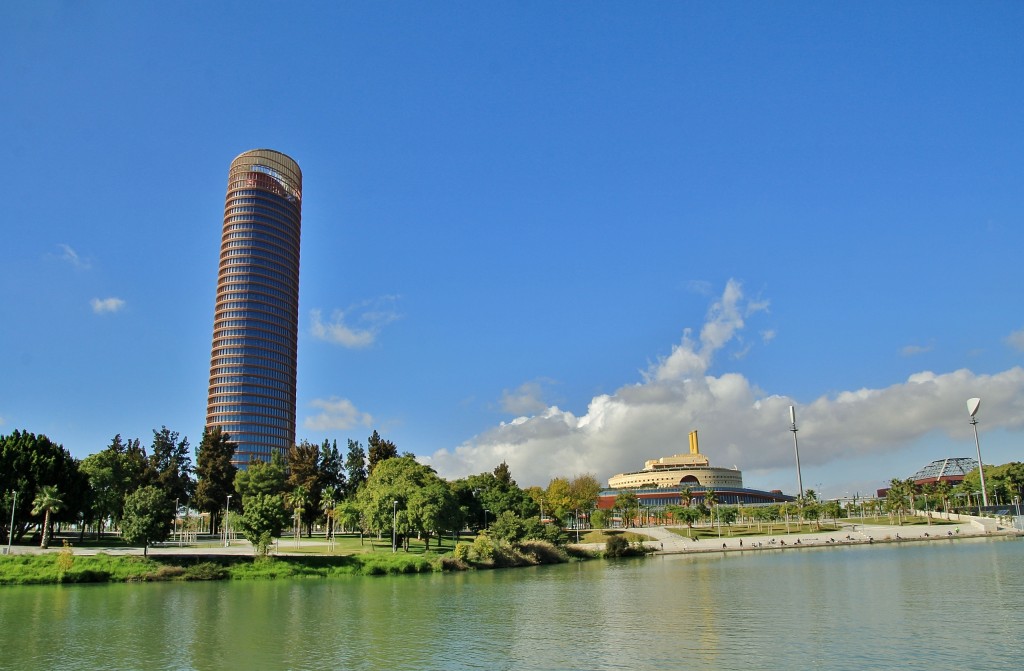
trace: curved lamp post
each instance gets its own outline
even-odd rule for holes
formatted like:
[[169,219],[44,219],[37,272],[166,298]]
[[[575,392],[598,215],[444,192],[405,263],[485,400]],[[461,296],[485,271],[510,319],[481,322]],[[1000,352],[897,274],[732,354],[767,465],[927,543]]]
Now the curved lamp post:
[[983,464],[980,449],[980,442],[978,436],[976,414],[980,406],[981,398],[972,398],[967,401],[967,406],[970,417],[970,422],[974,430],[977,451],[979,472],[983,505],[988,506],[987,492],[985,484]]
[[802,502],[804,494],[800,464],[797,436],[797,428],[795,416],[795,407],[791,405],[789,408],[791,423],[791,430],[793,434],[796,460],[796,465],[798,480],[799,497]]

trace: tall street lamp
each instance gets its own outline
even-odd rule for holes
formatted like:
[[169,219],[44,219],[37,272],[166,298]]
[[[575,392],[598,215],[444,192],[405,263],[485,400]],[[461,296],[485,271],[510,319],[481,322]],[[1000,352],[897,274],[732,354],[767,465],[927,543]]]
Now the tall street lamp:
[[11,520],[9,530],[8,545],[6,554],[10,555],[12,550],[12,543],[14,527],[15,513],[18,490],[12,490],[13,498],[11,508]]
[[484,509],[484,530],[488,529],[487,528],[487,516],[490,510]]
[[229,531],[230,502],[232,495],[228,494],[226,501],[226,511],[224,523],[225,541],[224,547],[229,547],[230,538]]
[[967,407],[971,418],[970,422],[974,430],[978,459],[978,464],[983,504],[986,508],[988,505],[987,493],[985,484],[983,464],[980,449],[980,443],[978,437],[976,414],[980,406],[981,398],[972,398],[967,401]]
[[397,550],[397,509],[398,501],[394,499],[393,504],[393,523],[392,546],[392,551],[394,554]]
[[802,483],[802,477],[800,463],[797,435],[797,428],[795,414],[795,406],[789,406],[789,411],[791,422],[791,432],[793,433],[798,481],[799,497],[802,502],[804,495],[804,491]]

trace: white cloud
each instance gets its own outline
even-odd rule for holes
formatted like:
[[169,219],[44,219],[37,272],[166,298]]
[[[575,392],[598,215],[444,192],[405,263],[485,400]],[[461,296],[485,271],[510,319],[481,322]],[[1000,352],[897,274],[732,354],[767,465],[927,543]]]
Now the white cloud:
[[1024,351],[1024,328],[1011,333],[1004,341],[1012,348],[1018,351]]
[[907,345],[901,349],[901,355],[905,357],[915,356],[929,352],[934,348],[930,345],[925,346],[917,345]]
[[327,399],[316,399],[311,402],[312,407],[321,408],[322,412],[314,416],[306,418],[303,423],[304,427],[311,430],[323,431],[336,430],[347,430],[356,426],[371,426],[373,420],[370,414],[359,411],[350,400],[333,396]]
[[81,270],[87,270],[91,268],[91,262],[81,258],[75,250],[68,245],[63,243],[58,245],[62,252],[61,257],[60,258],[70,264],[74,267]]
[[115,313],[123,309],[126,304],[124,300],[114,297],[104,299],[94,298],[90,302],[94,313],[98,314]]
[[602,478],[641,467],[645,459],[686,451],[688,431],[698,429],[702,448],[715,463],[750,471],[791,468],[792,452],[788,405],[797,405],[801,443],[801,458],[805,466],[818,466],[853,457],[887,455],[937,430],[966,441],[970,429],[965,419],[964,400],[975,395],[985,398],[989,428],[1024,429],[1024,369],[1018,367],[993,375],[979,375],[965,369],[941,374],[921,372],[900,383],[878,389],[864,389],[823,396],[806,404],[756,389],[742,374],[706,375],[714,354],[737,336],[749,307],[737,282],[729,282],[720,300],[711,307],[698,344],[688,328],[669,354],[643,372],[641,381],[593,398],[582,417],[553,406],[482,433],[454,449],[436,451],[428,460],[446,478],[487,471],[506,460],[520,483],[546,485],[551,476],[595,471]]
[[534,381],[521,384],[518,388],[512,391],[504,390],[502,395],[501,404],[503,411],[518,415],[525,415],[543,411],[547,406],[542,397],[544,392],[541,382]]
[[334,310],[330,322],[323,322],[321,309],[313,309],[310,313],[312,322],[311,331],[315,338],[350,348],[362,348],[373,344],[384,326],[398,319],[399,315],[390,307],[398,298],[391,296],[386,296],[351,307],[346,310]]

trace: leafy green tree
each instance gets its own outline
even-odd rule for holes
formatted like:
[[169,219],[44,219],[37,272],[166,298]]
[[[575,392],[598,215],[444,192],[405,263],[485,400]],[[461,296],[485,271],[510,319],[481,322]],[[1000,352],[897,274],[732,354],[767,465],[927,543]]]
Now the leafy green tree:
[[269,462],[257,460],[250,462],[246,470],[239,470],[235,477],[235,490],[242,499],[243,508],[245,498],[256,494],[273,495],[283,495],[286,487],[286,477],[284,461],[280,454],[275,452]]
[[[304,440],[298,444],[291,447],[288,454],[288,470],[287,487],[292,490],[302,487],[305,493],[307,503],[318,503],[323,487],[320,469],[321,457],[320,446]],[[312,534],[312,525],[318,515],[318,508],[314,505],[303,505],[300,521],[306,524],[308,536]]]
[[121,519],[125,499],[128,494],[142,486],[145,482],[155,480],[155,474],[150,471],[146,454],[138,439],[123,441],[120,434],[116,434],[107,448],[85,458],[81,463],[81,469],[87,478],[91,495],[91,518],[96,524],[97,538],[101,537],[105,520],[109,519],[115,527]]
[[600,509],[595,509],[591,514],[591,526],[596,529],[603,529],[608,527],[608,520],[609,516],[608,511]]
[[278,494],[255,493],[245,497],[245,504],[244,511],[238,519],[238,526],[244,537],[251,542],[257,555],[265,556],[268,552],[274,538],[279,538],[282,530],[289,520],[282,496]]
[[[447,483],[440,479],[430,467],[420,464],[410,457],[395,457],[378,463],[357,498],[363,521],[369,529],[380,534],[390,530],[397,516],[396,530],[403,538],[413,531],[423,533],[440,532],[443,527],[458,522],[459,509],[457,500]],[[395,501],[399,513],[395,515]]]
[[364,449],[359,442],[348,439],[348,448],[345,460],[345,470],[347,481],[344,488],[345,498],[350,499],[354,498],[357,492],[366,480],[368,476],[366,464],[366,454]]
[[680,522],[685,522],[688,530],[688,535],[692,535],[692,525],[701,517],[702,513],[698,508],[689,506],[685,507],[680,507],[676,513],[674,513],[674,519]]
[[734,523],[738,516],[738,509],[734,506],[724,506],[718,505],[718,516],[720,521],[725,524],[730,525]]
[[154,436],[149,455],[149,461],[157,479],[152,483],[162,489],[169,500],[187,501],[192,499],[195,484],[192,478],[192,468],[190,446],[187,438],[179,439],[179,434],[163,426],[160,431],[153,430]]
[[555,477],[549,483],[546,492],[546,496],[549,506],[549,513],[556,520],[564,520],[568,514],[573,508],[573,494],[570,481],[564,477]]
[[635,492],[631,490],[622,490],[617,494],[613,504],[614,509],[619,511],[623,521],[623,525],[627,528],[631,525],[632,516],[639,511],[639,500]]
[[42,537],[40,547],[44,549],[48,548],[52,532],[52,526],[51,515],[56,512],[62,509],[64,505],[59,492],[55,486],[50,485],[42,487],[34,499],[32,511],[33,515],[44,514]]
[[596,507],[597,497],[601,490],[601,485],[593,474],[582,474],[574,477],[570,482],[570,501],[574,510],[577,510],[587,515]]
[[467,508],[468,519],[475,525],[483,521],[484,509],[489,518],[495,518],[508,509],[523,518],[539,515],[539,507],[535,500],[519,487],[512,477],[507,465],[502,463],[492,472],[469,476],[455,485],[460,495],[460,503]]
[[164,491],[157,487],[150,485],[138,489],[126,497],[121,525],[122,535],[126,542],[132,545],[142,544],[145,556],[151,543],[165,541],[169,536],[174,513],[173,502]]
[[320,448],[319,478],[322,490],[332,486],[335,492],[335,498],[339,497],[346,490],[346,478],[344,461],[337,447],[337,441],[329,442],[326,438]]
[[[53,442],[45,436],[15,430],[11,435],[0,435],[0,491],[6,492],[13,491],[18,493],[15,514],[15,527],[12,531],[14,540],[20,541],[33,523],[31,519],[34,496],[45,486],[55,486],[62,494],[63,508],[51,515],[52,521],[74,521],[85,514],[89,503],[88,479],[80,470],[79,462],[62,446]],[[9,508],[5,514],[0,516],[0,523],[5,529],[10,519]]]
[[230,440],[230,435],[218,427],[204,429],[202,440],[196,451],[196,469],[197,481],[194,505],[198,510],[209,513],[211,517],[211,532],[218,528],[218,513],[224,506],[228,495],[234,493],[234,481],[239,469],[230,462],[238,446]]
[[368,439],[368,447],[369,463],[368,470],[371,475],[377,465],[385,460],[398,457],[398,450],[396,445],[390,441],[382,439],[375,429],[372,434]]
[[512,511],[506,510],[496,517],[493,523],[489,526],[488,532],[490,536],[499,541],[510,543],[516,543],[525,538],[528,532],[528,528],[526,522]]

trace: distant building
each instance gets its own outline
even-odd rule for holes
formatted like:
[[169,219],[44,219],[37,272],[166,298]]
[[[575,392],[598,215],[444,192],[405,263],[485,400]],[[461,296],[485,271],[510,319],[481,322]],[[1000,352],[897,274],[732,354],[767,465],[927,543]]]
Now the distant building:
[[[952,485],[956,485],[962,482],[967,474],[978,468],[978,463],[975,459],[959,457],[953,458],[948,457],[943,459],[936,460],[923,467],[913,474],[910,479],[917,488],[940,482],[948,482]],[[890,488],[877,489],[876,495],[882,499],[887,495]]]
[[284,153],[259,148],[239,155],[231,162],[225,206],[214,319],[206,426],[222,428],[238,446],[233,462],[244,469],[253,459],[268,460],[274,452],[285,453],[294,442],[296,418],[296,381],[302,176],[298,164]]
[[737,468],[712,467],[707,457],[699,452],[697,432],[693,430],[689,435],[689,453],[647,460],[642,470],[619,474],[608,479],[609,488],[599,494],[597,508],[610,509],[614,507],[614,500],[622,489],[633,490],[644,506],[658,507],[682,504],[682,492],[688,488],[693,496],[692,504],[700,503],[708,491],[713,491],[718,502],[726,505],[776,503],[796,500],[776,490],[770,492],[744,488],[741,471]]

